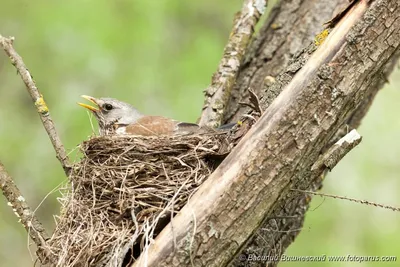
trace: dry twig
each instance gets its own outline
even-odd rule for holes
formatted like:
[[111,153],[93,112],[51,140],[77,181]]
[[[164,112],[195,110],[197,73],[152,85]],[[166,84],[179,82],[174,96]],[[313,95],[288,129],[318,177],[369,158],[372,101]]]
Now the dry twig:
[[59,160],[66,174],[68,175],[70,170],[69,164],[69,160],[64,147],[59,137],[55,128],[54,123],[50,115],[49,110],[44,100],[43,95],[39,91],[31,75],[23,61],[21,57],[16,51],[13,46],[14,37],[7,38],[0,35],[0,46],[6,53],[10,59],[12,64],[14,65],[26,86],[27,89],[32,98],[40,117],[44,127],[50,139],[55,150],[57,159]]
[[268,0],[245,0],[241,10],[236,16],[233,28],[226,46],[224,50],[224,53],[217,70],[213,76],[211,84],[205,91],[205,101],[201,117],[199,123],[201,125],[206,125],[212,127],[218,127],[221,123],[228,100],[248,44],[254,32],[254,28],[265,9]]
[[[43,251],[45,255],[49,255],[49,251],[46,242],[48,235],[45,230],[43,226],[34,214],[31,208],[27,204],[25,199],[11,177],[7,172],[0,161],[0,188],[8,201],[7,205],[12,208],[15,214],[26,230],[31,238],[37,246],[37,247]],[[41,253],[38,253],[38,256],[41,257]]]
[[365,200],[361,200],[348,197],[330,194],[324,193],[320,193],[312,191],[306,190],[293,189],[291,190],[301,192],[303,193],[315,195],[323,197],[328,197],[336,199],[346,200],[357,203],[386,209],[399,212],[400,210],[400,208],[388,205],[386,205],[369,201]]

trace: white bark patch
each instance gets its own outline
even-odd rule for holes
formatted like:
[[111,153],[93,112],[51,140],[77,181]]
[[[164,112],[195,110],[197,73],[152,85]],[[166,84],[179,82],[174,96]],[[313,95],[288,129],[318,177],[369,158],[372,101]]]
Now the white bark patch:
[[361,139],[361,137],[359,133],[354,129],[351,131],[342,138],[335,143],[340,146],[345,142],[349,143],[350,144],[360,139]]
[[248,13],[247,17],[252,17],[254,13],[255,10],[253,6],[252,2],[249,2],[247,6],[249,10],[249,15]]
[[266,0],[255,0],[254,5],[254,6],[261,15],[265,12],[266,4]]
[[17,199],[18,201],[22,202],[26,201],[25,200],[23,196],[19,196]]

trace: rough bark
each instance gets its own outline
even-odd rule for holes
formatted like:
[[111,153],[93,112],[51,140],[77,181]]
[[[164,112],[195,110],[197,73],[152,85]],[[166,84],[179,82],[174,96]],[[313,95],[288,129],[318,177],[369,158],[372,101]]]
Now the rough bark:
[[221,125],[221,122],[234,84],[248,44],[254,32],[254,29],[265,9],[268,0],[245,0],[243,4],[242,9],[235,17],[234,25],[227,44],[224,50],[223,56],[217,70],[213,75],[211,84],[205,91],[205,101],[199,124],[216,128]]
[[[237,103],[246,101],[248,95],[248,87],[252,88],[263,98],[262,107],[265,110],[280,92],[281,87],[290,80],[300,66],[302,61],[294,59],[303,53],[307,44],[313,42],[316,34],[323,29],[323,23],[327,21],[348,3],[347,1],[289,1],[283,1],[275,7],[269,18],[261,29],[257,37],[250,47],[247,56],[247,61],[242,65],[236,85],[232,93],[227,114],[225,115],[224,123],[240,119],[242,113],[250,112],[248,108]],[[281,198],[277,207],[256,232],[244,247],[241,257],[234,260],[230,266],[266,266],[275,266],[277,262],[273,260],[268,263],[268,259],[277,259],[293,241],[302,228],[305,214],[312,196],[308,194],[299,194],[291,198]],[[383,67],[381,72],[376,73],[371,83],[368,93],[357,108],[346,120],[322,150],[326,150],[351,129],[357,128],[366,114],[375,97],[378,92],[388,80],[387,78],[393,70],[400,56],[400,51],[398,50]],[[310,187],[311,190],[321,189],[326,172],[319,177],[313,177]],[[250,256],[260,257],[259,260],[246,261]],[[277,81],[280,86],[273,86]]]
[[[287,73],[285,79],[286,83],[290,81],[293,76],[304,62],[293,59],[299,56],[314,40],[316,35],[324,29],[324,23],[328,21],[340,10],[349,3],[347,0],[330,1],[300,0],[283,0],[275,5],[270,14],[246,53],[246,59],[241,67],[239,75],[232,93],[224,119],[224,123],[239,120],[243,113],[247,112],[249,109],[237,103],[246,102],[248,98],[248,88],[251,88],[256,94],[262,96],[265,100],[264,111],[271,103],[281,91],[265,90],[275,81],[277,76],[287,69]],[[292,68],[288,69],[289,64]]]
[[[245,249],[241,253],[241,258],[237,258],[232,262],[230,266],[266,266],[275,266],[277,262],[268,260],[278,258],[295,239],[302,228],[305,214],[308,208],[308,205],[312,198],[312,195],[305,193],[299,193],[296,197],[290,198],[281,198],[277,207],[272,213],[273,215],[268,217],[259,228],[249,242],[245,245]],[[366,96],[360,105],[339,129],[324,148],[323,150],[329,148],[333,144],[350,129],[354,129],[358,127],[366,114],[376,95],[387,81],[387,77],[393,70],[400,56],[399,48],[396,53],[388,63],[384,66],[381,74],[377,74],[370,87],[370,94]],[[327,169],[322,175],[316,176],[311,180],[309,190],[319,190],[322,186],[323,180],[329,169]],[[250,261],[242,260],[252,257],[264,256],[264,258],[260,257],[260,260]]]
[[[344,22],[333,31],[323,45],[315,51],[316,47],[310,46],[292,59],[271,84],[267,83],[263,87],[266,93],[262,101],[263,105],[268,107],[263,115],[230,155],[211,176],[174,220],[174,233],[170,225],[166,227],[145,256],[149,266],[224,266],[233,260],[255,236],[257,228],[266,224],[271,231],[252,240],[255,246],[262,245],[259,255],[279,256],[297,235],[301,227],[292,228],[301,225],[309,198],[293,189],[314,190],[321,184],[318,180],[328,168],[316,172],[312,167],[342,126],[346,123],[358,124],[382,82],[382,72],[389,69],[399,55],[400,39],[400,8],[397,0],[359,1],[349,16],[359,15],[370,5],[369,9],[360,21],[344,36],[348,28]],[[258,91],[263,82],[262,75],[252,81],[259,86],[251,88]],[[227,120],[234,118],[236,110],[233,109]],[[265,265],[265,261],[255,261],[255,266]],[[178,247],[172,248],[174,236]],[[278,92],[282,93],[275,99]]]

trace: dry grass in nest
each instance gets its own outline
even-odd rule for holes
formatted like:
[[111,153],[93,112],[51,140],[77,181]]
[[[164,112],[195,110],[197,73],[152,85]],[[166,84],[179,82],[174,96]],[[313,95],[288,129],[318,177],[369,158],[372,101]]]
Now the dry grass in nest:
[[[184,206],[188,199],[204,181],[214,169],[216,158],[222,159],[229,151],[225,135],[214,135],[171,137],[97,137],[83,143],[81,149],[84,155],[81,161],[77,163],[70,178],[71,183],[63,192],[62,209],[55,232],[49,241],[52,257],[51,261],[58,266],[124,266],[129,262],[133,262],[135,257],[158,233],[169,221],[172,216]],[[124,257],[127,253],[133,256]]]

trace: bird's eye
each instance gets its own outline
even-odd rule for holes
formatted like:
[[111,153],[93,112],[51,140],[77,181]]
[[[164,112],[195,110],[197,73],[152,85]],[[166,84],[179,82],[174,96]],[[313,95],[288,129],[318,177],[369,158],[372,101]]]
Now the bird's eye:
[[112,105],[107,103],[108,104],[104,104],[103,107],[105,110],[109,111],[113,109],[113,106]]

